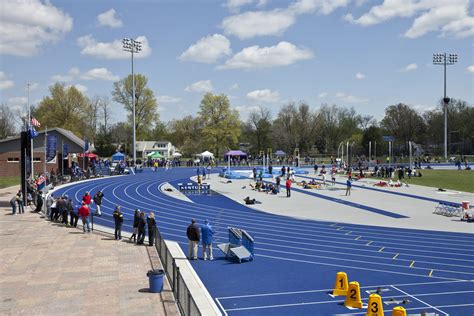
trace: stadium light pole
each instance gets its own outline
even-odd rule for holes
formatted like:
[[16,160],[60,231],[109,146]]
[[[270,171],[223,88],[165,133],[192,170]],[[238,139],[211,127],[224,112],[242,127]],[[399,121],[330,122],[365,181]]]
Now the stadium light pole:
[[433,65],[440,65],[444,66],[444,95],[443,99],[444,109],[444,156],[446,161],[448,155],[447,151],[447,137],[448,139],[447,132],[447,108],[450,101],[450,98],[447,97],[446,90],[446,66],[455,64],[458,60],[458,54],[437,53],[433,55]]
[[133,107],[132,105],[133,111],[133,149],[133,167],[136,163],[136,112],[135,89],[134,66],[134,54],[141,52],[141,42],[135,40],[131,38],[124,38],[122,41],[123,46],[123,50],[131,53],[131,62],[132,84],[132,99]]

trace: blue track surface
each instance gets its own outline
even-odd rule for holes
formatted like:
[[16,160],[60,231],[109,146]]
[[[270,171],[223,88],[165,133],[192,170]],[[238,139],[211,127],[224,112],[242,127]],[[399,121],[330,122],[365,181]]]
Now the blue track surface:
[[[206,196],[194,195],[188,196],[194,203],[174,199],[162,193],[159,186],[164,182],[176,183],[186,181],[195,174],[195,169],[174,169],[167,172],[161,170],[156,173],[145,170],[141,175],[106,178],[102,180],[86,182],[59,189],[58,194],[65,193],[79,201],[86,190],[94,194],[99,189],[104,192],[103,217],[94,219],[96,224],[113,227],[112,214],[115,205],[121,205],[125,216],[124,230],[131,231],[134,208],[155,212],[159,228],[165,238],[177,241],[187,252],[186,228],[193,216],[201,223],[208,218],[217,232],[215,244],[227,241],[227,227],[232,226],[246,229],[255,239],[255,260],[249,263],[235,264],[225,260],[215,248],[215,261],[193,261],[192,265],[224,313],[234,315],[261,315],[265,313],[280,315],[302,315],[365,314],[365,309],[350,310],[341,305],[342,297],[330,297],[327,292],[332,290],[337,271],[346,271],[350,281],[358,281],[361,285],[363,302],[367,302],[368,294],[364,291],[383,286],[389,290],[381,294],[385,303],[391,298],[411,300],[404,306],[411,314],[426,311],[435,312],[442,315],[474,315],[474,234],[465,234],[377,227],[295,219],[256,211],[218,194]],[[395,305],[384,305],[385,311],[390,311]]]

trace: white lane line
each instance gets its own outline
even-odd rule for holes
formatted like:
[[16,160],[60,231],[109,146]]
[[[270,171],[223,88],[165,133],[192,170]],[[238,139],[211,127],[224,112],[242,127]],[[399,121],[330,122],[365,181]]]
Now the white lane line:
[[[438,308],[446,308],[461,307],[470,306],[474,306],[474,304],[470,303],[468,304],[459,304],[449,305],[435,306]],[[342,314],[336,314],[334,315],[343,316],[362,315],[364,315],[366,314],[366,312],[356,312],[358,313]],[[426,307],[417,307],[415,308],[406,308],[406,311],[418,310],[422,309],[426,309]]]
[[[312,305],[333,303],[341,303],[345,301],[340,299],[339,300],[319,301],[306,302],[292,303],[282,304],[266,305],[246,307],[236,308],[227,309],[227,311],[232,311],[253,310],[260,309],[288,307],[297,306]],[[435,307],[424,302],[420,300],[409,294],[404,294],[406,295],[402,295],[390,296],[393,298],[400,298],[408,296],[413,298],[426,305],[442,313],[445,313]],[[431,295],[455,294],[469,292],[474,292],[472,291],[467,291],[463,292],[450,292],[442,293],[424,294],[424,296]],[[368,298],[363,298],[362,301],[368,301]],[[220,301],[224,298],[219,298]],[[445,315],[449,315],[446,312]],[[421,308],[426,308],[425,306]],[[417,295],[420,296],[422,295]]]
[[[281,292],[267,293],[257,294],[243,295],[235,296],[219,297],[220,300],[224,299],[228,299],[241,298],[266,296],[283,295],[300,294],[318,292],[327,292],[333,290],[333,288],[328,289],[324,289],[312,290],[301,291]],[[435,284],[458,283],[471,283],[467,281],[437,281],[435,282],[422,282],[414,283],[394,284],[397,286],[421,286]],[[362,286],[361,289],[369,288],[373,288],[384,287],[392,286],[392,284],[386,284],[382,285],[379,284],[377,285]]]
[[319,262],[313,261],[302,260],[290,258],[285,258],[273,256],[259,254],[254,256],[265,257],[271,259],[290,261],[319,265],[332,266],[340,268],[351,268],[359,270],[369,271],[373,271],[385,273],[414,276],[424,278],[434,278],[443,280],[462,281],[468,281],[460,279],[435,276],[430,277],[427,275],[421,275],[409,273],[400,272],[384,270],[359,267],[346,265],[342,265],[326,263]]
[[215,298],[215,299],[217,303],[217,304],[221,310],[224,314],[225,316],[229,316],[228,315],[226,311],[222,305],[218,298]]
[[425,302],[410,294],[400,289],[395,286],[392,285],[391,287],[400,292],[418,301],[423,304],[427,305],[428,307],[432,308],[445,315],[449,315],[448,313],[444,312],[441,310]]

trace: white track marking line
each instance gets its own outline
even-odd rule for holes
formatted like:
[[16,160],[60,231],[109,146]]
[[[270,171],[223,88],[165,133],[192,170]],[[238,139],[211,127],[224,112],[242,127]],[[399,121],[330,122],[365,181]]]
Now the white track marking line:
[[225,309],[222,305],[218,298],[215,298],[215,299],[217,303],[217,304],[221,310],[224,314],[225,316],[229,316],[228,315]]
[[[267,293],[257,294],[243,295],[235,296],[219,297],[220,300],[225,299],[243,298],[252,297],[269,296],[299,294],[318,292],[328,292],[334,290],[331,288],[329,289],[323,289],[313,290],[299,291],[281,292]],[[420,286],[436,284],[457,283],[471,283],[468,281],[438,281],[434,282],[424,282],[414,283],[394,284],[397,286]],[[361,289],[371,288],[384,287],[388,287],[393,285],[391,284],[386,284],[382,285],[379,284],[377,285],[362,286]]]
[[397,287],[392,285],[391,287],[408,296],[418,301],[423,304],[427,305],[428,307],[432,308],[445,315],[449,315],[448,313],[444,312],[441,310],[425,302],[410,294],[398,288]]

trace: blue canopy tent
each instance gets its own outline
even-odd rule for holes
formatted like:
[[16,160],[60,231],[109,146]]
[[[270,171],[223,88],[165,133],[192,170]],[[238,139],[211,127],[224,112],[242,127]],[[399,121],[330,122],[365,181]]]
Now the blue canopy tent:
[[278,157],[282,157],[287,155],[284,151],[280,150],[278,150],[273,154]]
[[121,161],[125,160],[125,155],[122,153],[118,152],[113,155],[112,156],[112,161]]

